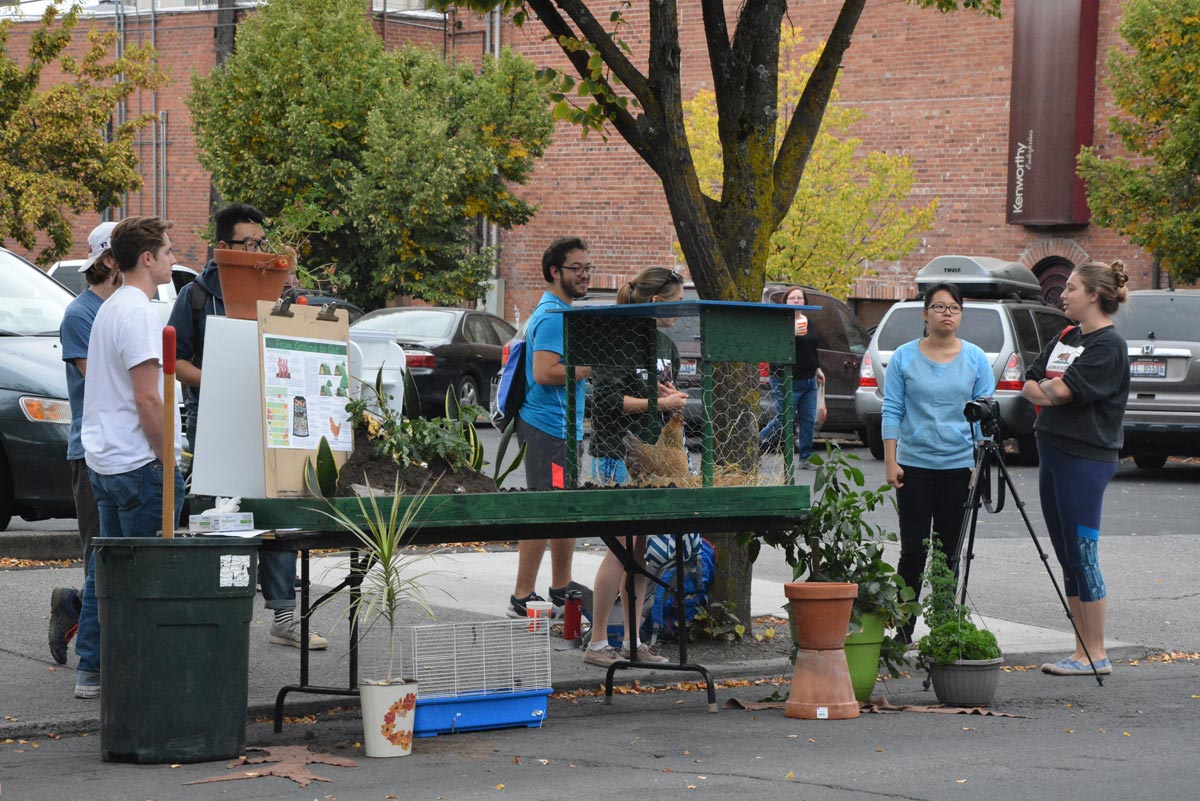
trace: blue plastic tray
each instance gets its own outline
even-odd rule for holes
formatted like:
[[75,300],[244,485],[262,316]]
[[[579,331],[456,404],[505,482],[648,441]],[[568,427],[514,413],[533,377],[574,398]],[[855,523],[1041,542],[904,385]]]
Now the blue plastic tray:
[[540,728],[546,715],[548,698],[552,690],[544,689],[487,695],[424,699],[418,698],[415,712],[414,733],[415,737],[429,737],[441,734],[515,727]]

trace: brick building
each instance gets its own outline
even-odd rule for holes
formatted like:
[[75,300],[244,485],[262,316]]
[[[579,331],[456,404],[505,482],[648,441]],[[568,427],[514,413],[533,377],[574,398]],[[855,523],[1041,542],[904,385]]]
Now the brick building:
[[[962,253],[1020,260],[1050,281],[1088,258],[1126,260],[1136,287],[1150,287],[1155,281],[1153,259],[1117,235],[1088,224],[1041,226],[1012,225],[1006,221],[1015,14],[1024,0],[1005,0],[1003,19],[983,18],[967,11],[944,15],[891,0],[869,0],[842,68],[841,100],[866,112],[856,131],[866,148],[910,155],[917,177],[913,200],[941,199],[936,221],[910,256],[900,261],[867,265],[875,274],[859,279],[854,295],[861,317],[874,322],[891,301],[912,294],[912,273],[937,254]],[[674,231],[658,179],[614,133],[607,141],[593,134],[584,140],[572,126],[560,124],[552,147],[521,194],[537,203],[541,210],[527,226],[498,234],[502,252],[497,289],[488,304],[510,321],[528,313],[544,286],[539,268],[541,251],[554,236],[572,232],[588,239],[599,271],[592,284],[614,287],[645,265],[674,266]],[[219,28],[215,0],[141,0],[141,7],[114,16],[111,4],[92,10],[82,27],[117,28],[129,43],[155,43],[172,78],[168,86],[134,98],[127,112],[158,111],[160,124],[144,132],[139,147],[147,186],[127,200],[126,214],[162,214],[175,221],[180,262],[197,267],[208,258],[204,234],[210,203],[210,181],[196,161],[189,114],[184,104],[192,72],[207,72],[216,62],[215,36]],[[528,56],[540,64],[565,68],[565,59],[535,21],[521,28],[469,13],[442,15],[419,10],[420,0],[368,0],[364,5],[389,47],[410,42],[439,49],[449,58],[477,62],[500,43]],[[1120,151],[1106,125],[1116,108],[1105,84],[1105,53],[1118,43],[1119,2],[1099,4],[1093,123],[1095,145],[1103,155]],[[700,12],[695,4],[680,4],[685,96],[711,85]],[[827,35],[841,0],[798,0],[788,14],[813,47]],[[648,45],[643,4],[626,11],[628,39],[636,58]],[[35,22],[17,24],[9,41],[10,52],[21,54]],[[76,224],[79,256],[98,215],[84,216]],[[604,19],[617,2],[594,0],[597,16]],[[740,3],[726,0],[727,15],[733,19]],[[251,3],[242,3],[238,14],[251,13]]]

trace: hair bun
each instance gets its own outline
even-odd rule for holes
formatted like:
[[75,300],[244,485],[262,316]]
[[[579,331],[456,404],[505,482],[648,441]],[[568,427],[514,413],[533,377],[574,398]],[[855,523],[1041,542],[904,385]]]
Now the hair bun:
[[1110,266],[1115,281],[1118,287],[1124,287],[1128,281],[1128,277],[1124,263],[1120,260],[1114,260]]

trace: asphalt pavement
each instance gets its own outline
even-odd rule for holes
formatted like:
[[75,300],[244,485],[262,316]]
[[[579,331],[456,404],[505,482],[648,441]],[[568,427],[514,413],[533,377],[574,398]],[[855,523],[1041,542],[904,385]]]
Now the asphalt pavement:
[[[359,759],[358,769],[311,766],[335,783],[303,789],[280,778],[184,787],[184,782],[226,772],[219,763],[171,768],[105,765],[98,757],[99,702],[72,698],[74,653],[66,667],[53,665],[46,646],[48,600],[53,586],[81,584],[81,567],[11,570],[0,573],[0,621],[7,636],[0,650],[0,798],[311,798],[464,797],[518,791],[524,798],[559,798],[585,787],[595,799],[640,793],[662,798],[690,792],[835,799],[872,796],[932,798],[1118,798],[1149,789],[1164,796],[1193,797],[1200,776],[1191,729],[1200,701],[1200,663],[1177,655],[1200,652],[1193,573],[1200,556],[1191,497],[1200,469],[1185,464],[1150,476],[1123,464],[1109,492],[1101,554],[1110,592],[1109,640],[1115,673],[1099,688],[1093,680],[1045,676],[1029,667],[1070,650],[1071,632],[1044,566],[1015,507],[981,517],[971,580],[971,602],[979,618],[996,633],[1008,663],[994,709],[1021,717],[971,717],[921,713],[869,714],[850,722],[793,722],[776,710],[707,712],[701,692],[622,694],[611,707],[592,695],[604,677],[601,669],[582,664],[580,652],[559,641],[551,652],[552,685],[557,692],[544,727],[419,739],[413,756],[400,762],[363,759],[354,700],[291,695],[284,734],[274,736],[266,722],[278,688],[297,679],[299,653],[268,642],[269,617],[258,600],[250,632],[249,745],[296,744]],[[439,559],[434,602],[441,622],[501,618],[515,568],[511,552],[461,552]],[[789,675],[786,647],[704,647],[696,656],[720,679],[759,679]],[[340,609],[323,608],[314,623],[332,641],[330,651],[313,654],[313,684],[345,684],[345,623]],[[778,613],[788,567],[766,554],[755,567],[754,614]],[[915,675],[876,686],[893,704],[934,702]],[[1011,469],[1034,526],[1040,528],[1035,469]],[[618,674],[619,683],[668,684],[694,676],[641,671]],[[775,688],[732,686],[719,689],[719,701],[763,698]],[[589,581],[600,552],[585,542],[576,559],[577,577]],[[328,558],[314,568],[317,582],[332,583],[342,566]],[[48,521],[34,527],[50,538],[55,530],[75,536],[68,522]],[[879,480],[882,469],[860,450],[869,481]],[[209,659],[219,671],[220,655],[185,654],[180,659]],[[0,534],[0,555],[10,554],[12,541]]]

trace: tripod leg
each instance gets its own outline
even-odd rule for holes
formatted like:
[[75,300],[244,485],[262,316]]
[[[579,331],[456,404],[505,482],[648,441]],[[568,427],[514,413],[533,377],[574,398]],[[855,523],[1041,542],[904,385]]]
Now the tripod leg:
[[[1040,542],[1026,510],[1025,504],[1021,499],[1002,459],[997,453],[996,462],[999,473],[1011,496],[1021,516],[1030,537],[1044,566],[1067,617],[1070,622],[1077,642],[1091,666],[1098,685],[1103,686],[1103,678],[1098,672],[1084,637],[1081,633],[1076,614],[1072,610],[1072,605],[1065,596],[1049,563],[1049,557]],[[1079,619],[1084,618],[1081,605]],[[1103,627],[1101,623],[1100,633],[1103,637]]]
[[971,476],[967,498],[964,505],[966,511],[958,541],[958,553],[951,555],[951,568],[957,573],[961,564],[962,570],[962,577],[960,589],[960,603],[966,605],[971,563],[974,557],[974,544],[979,513],[987,488],[990,472],[987,467],[989,452],[986,446],[981,449]]

